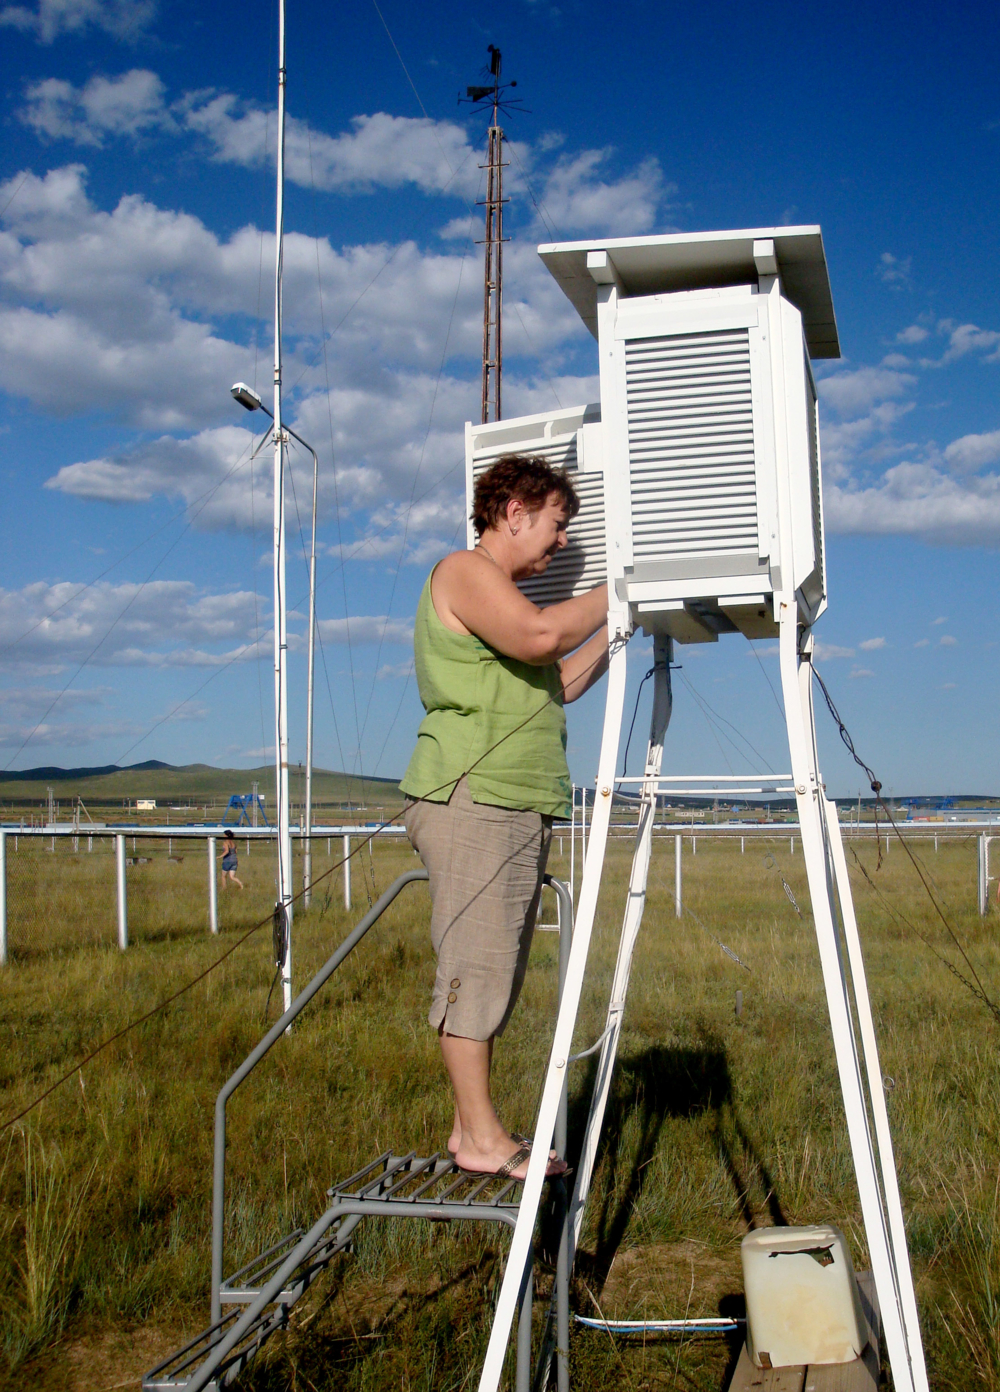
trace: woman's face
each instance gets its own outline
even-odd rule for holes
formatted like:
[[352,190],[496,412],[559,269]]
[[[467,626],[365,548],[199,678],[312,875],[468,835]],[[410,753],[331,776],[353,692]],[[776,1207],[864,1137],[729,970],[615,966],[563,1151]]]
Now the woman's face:
[[544,573],[554,555],[568,544],[567,530],[569,519],[569,512],[565,501],[559,492],[553,491],[548,496],[542,507],[532,512],[525,512],[517,536],[512,539],[518,555],[517,579]]

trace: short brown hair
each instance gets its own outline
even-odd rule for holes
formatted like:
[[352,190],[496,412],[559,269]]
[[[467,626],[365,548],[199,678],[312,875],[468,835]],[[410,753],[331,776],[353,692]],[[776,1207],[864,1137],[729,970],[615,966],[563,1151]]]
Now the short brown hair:
[[474,489],[472,520],[478,535],[482,535],[488,528],[497,526],[506,514],[507,503],[516,498],[531,512],[538,512],[552,493],[559,493],[571,518],[579,512],[580,501],[564,469],[555,469],[539,456],[524,454],[511,454],[500,458],[477,478]]

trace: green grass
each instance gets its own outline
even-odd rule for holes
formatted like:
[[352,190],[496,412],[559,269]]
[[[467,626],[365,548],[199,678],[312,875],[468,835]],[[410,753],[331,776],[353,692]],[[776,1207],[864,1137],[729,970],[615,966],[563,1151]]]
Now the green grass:
[[[621,1052],[573,1290],[576,1309],[610,1317],[700,1315],[736,1308],[741,1290],[738,1243],[750,1223],[835,1221],[849,1236],[857,1265],[867,1262],[801,859],[779,838],[770,847],[806,916],[796,917],[762,846],[699,838],[696,857],[685,847],[685,900],[701,921],[673,918],[673,837],[656,842],[645,923],[634,965]],[[0,1163],[0,1350],[7,1386],[94,1389],[125,1385],[207,1322],[212,1112],[217,1088],[258,1039],[272,970],[266,927],[175,1005],[116,1043],[3,1138]],[[425,1022],[433,971],[425,887],[409,888],[229,1106],[227,1270],[322,1211],[326,1187],[390,1146],[428,1151],[444,1145],[451,1117],[435,1036]],[[889,1104],[933,1388],[1000,1390],[1000,1090],[993,1019],[912,936],[893,922],[859,879],[856,894]],[[10,875],[14,960],[3,976],[2,1116],[10,1116],[92,1047],[205,966],[271,905],[272,852],[240,856],[248,893],[220,896],[221,938],[206,933],[204,851],[129,869],[131,950],[114,949],[113,857],[35,850]],[[506,1243],[495,1231],[400,1223],[362,1226],[355,1249],[319,1282],[247,1377],[251,1388],[448,1389],[475,1385]],[[722,1388],[733,1350],[717,1339],[638,1346],[583,1332],[573,1334],[573,1384],[594,1389]],[[556,997],[556,934],[538,934],[521,1006],[497,1051],[496,1095],[509,1127],[530,1131],[543,1074]],[[989,989],[1000,983],[996,919],[975,913],[975,839],[919,848]],[[586,1046],[602,1031],[631,846],[612,843],[575,1045]],[[295,921],[295,981],[304,983],[368,904],[356,867],[354,915],[343,912],[339,871]],[[871,843],[857,850],[887,898],[944,949],[944,935],[897,846],[878,873]],[[375,890],[415,863],[408,846],[375,841]],[[570,1133],[577,1144],[592,1080],[593,1060],[574,1066]],[[727,944],[752,970],[739,969],[709,935]],[[549,866],[565,876],[568,855]],[[328,865],[322,841],[315,872]]]

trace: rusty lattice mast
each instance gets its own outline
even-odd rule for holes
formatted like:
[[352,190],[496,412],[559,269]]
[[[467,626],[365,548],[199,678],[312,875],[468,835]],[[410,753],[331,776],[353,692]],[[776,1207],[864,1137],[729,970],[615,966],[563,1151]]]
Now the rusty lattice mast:
[[480,167],[487,171],[486,197],[477,204],[485,207],[485,231],[483,337],[481,417],[484,424],[502,417],[502,329],[503,283],[503,209],[506,200],[503,193],[503,171],[506,166],[503,156],[504,131],[499,124],[499,113],[511,104],[503,99],[505,92],[517,84],[513,81],[505,87],[501,82],[501,51],[492,44],[487,47],[490,54],[489,85],[467,87],[467,99],[475,106],[491,105],[492,115],[488,133],[487,162]]

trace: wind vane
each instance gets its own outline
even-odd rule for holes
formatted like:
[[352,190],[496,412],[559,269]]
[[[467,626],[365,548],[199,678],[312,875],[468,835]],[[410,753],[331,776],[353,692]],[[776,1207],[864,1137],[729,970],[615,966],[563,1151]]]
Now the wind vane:
[[504,134],[498,123],[499,113],[521,108],[521,103],[507,95],[517,85],[516,81],[501,84],[501,51],[491,43],[488,47],[491,62],[482,75],[491,79],[488,85],[471,85],[460,102],[469,102],[476,111],[492,106],[492,117],[488,132],[488,155],[486,164],[479,167],[487,169],[487,190],[485,200],[479,200],[476,206],[485,206],[485,246],[481,422],[500,420],[502,413],[502,260],[503,224],[503,171],[505,164],[502,157]]

